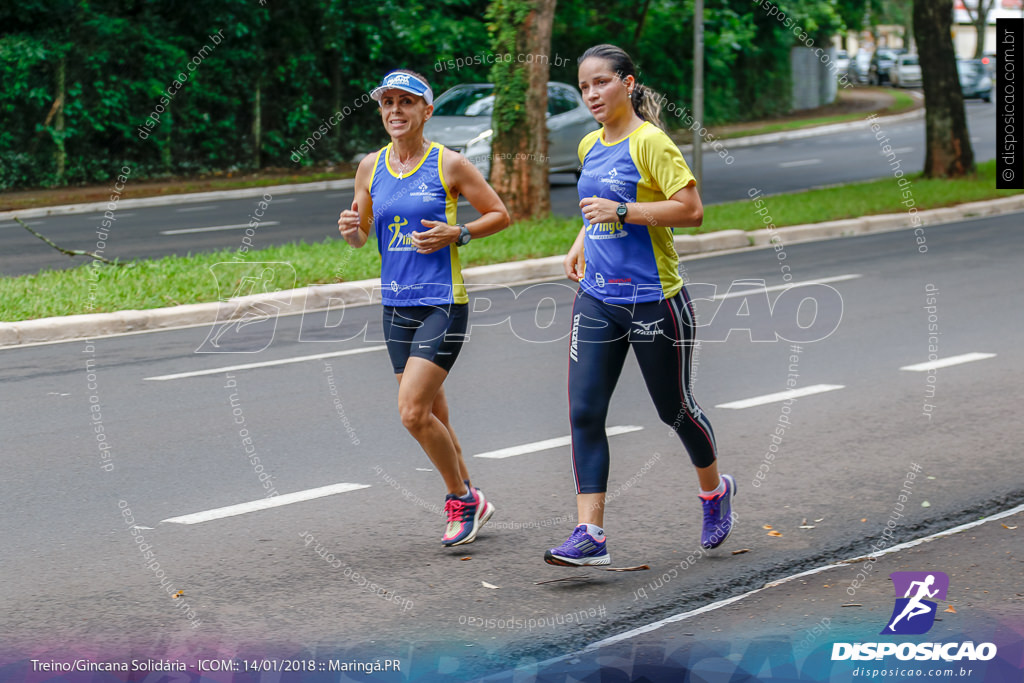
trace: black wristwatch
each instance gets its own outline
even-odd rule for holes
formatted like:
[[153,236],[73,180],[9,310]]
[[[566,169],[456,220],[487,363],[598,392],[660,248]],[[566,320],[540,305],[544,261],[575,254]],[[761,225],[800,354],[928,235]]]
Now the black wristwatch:
[[627,203],[620,203],[616,210],[616,214],[620,223],[621,224],[625,224],[625,221],[628,210]]
[[454,227],[460,228],[460,234],[455,243],[459,246],[464,246],[468,244],[471,240],[472,236],[469,230],[465,225],[458,224]]

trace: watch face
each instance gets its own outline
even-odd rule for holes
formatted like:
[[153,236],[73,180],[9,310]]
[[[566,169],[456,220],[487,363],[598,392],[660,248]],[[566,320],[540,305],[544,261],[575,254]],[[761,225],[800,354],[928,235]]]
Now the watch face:
[[624,219],[628,211],[626,204],[620,204],[616,210],[617,215],[620,219]]

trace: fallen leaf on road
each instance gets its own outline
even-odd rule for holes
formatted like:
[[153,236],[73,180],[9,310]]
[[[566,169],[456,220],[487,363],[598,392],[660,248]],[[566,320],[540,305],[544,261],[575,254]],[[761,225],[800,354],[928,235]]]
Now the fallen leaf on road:
[[1003,528],[1010,530],[1016,530],[1018,527],[1016,525],[1012,526],[1010,526],[1004,523],[1003,525],[1002,523]]
[[867,521],[867,518],[862,518],[861,521],[863,523]]
[[814,520],[816,523],[819,522],[823,521],[826,518],[819,518]]
[[944,612],[955,613],[957,613],[956,612],[955,608],[951,605],[949,605],[944,611]]
[[772,525],[769,525],[765,524],[767,525],[763,525],[763,529],[769,530],[774,528]]
[[816,528],[815,525],[808,525],[804,524],[806,525],[802,525],[798,528],[803,529],[811,529]]
[[927,508],[931,506],[930,502],[928,501],[922,501],[921,506],[922,507]]
[[461,558],[460,557],[460,561],[465,561],[470,560],[473,558],[470,556],[466,556]]
[[777,537],[781,537],[783,534],[775,530],[771,530],[773,531],[769,531],[767,535]]
[[493,589],[497,589],[500,587],[486,582],[482,581],[482,586],[486,588]]
[[860,607],[863,605],[859,603],[847,603],[849,604],[844,604],[840,606],[842,607]]
[[750,548],[742,548],[744,549],[740,549],[734,550],[732,551],[732,555],[736,555],[745,553],[750,552]]
[[179,598],[184,596],[184,591],[182,590],[178,590],[173,596],[174,599]]
[[606,571],[624,572],[629,571],[637,571],[648,570],[650,569],[649,565],[646,564],[642,565],[634,566],[630,567],[610,568],[606,568]]

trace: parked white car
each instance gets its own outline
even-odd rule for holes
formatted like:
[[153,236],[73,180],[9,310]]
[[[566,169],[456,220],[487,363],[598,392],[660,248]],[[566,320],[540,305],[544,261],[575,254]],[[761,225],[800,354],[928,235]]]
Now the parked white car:
[[[458,84],[435,99],[433,116],[424,125],[424,136],[462,153],[488,178],[490,170],[492,130],[491,119],[494,101],[493,83]],[[563,83],[548,82],[548,109],[547,113],[549,172],[575,171],[579,164],[577,152],[579,142],[589,132],[599,127],[575,87]]]
[[922,75],[918,55],[914,54],[902,54],[897,56],[889,70],[889,79],[892,85],[896,87],[919,87],[922,83]]

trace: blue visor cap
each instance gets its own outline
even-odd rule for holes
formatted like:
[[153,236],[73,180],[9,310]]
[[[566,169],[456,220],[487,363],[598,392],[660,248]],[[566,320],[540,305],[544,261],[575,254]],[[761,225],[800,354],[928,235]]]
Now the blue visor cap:
[[383,93],[391,89],[399,89],[424,98],[428,106],[433,104],[433,94],[431,89],[426,83],[415,76],[402,72],[393,71],[385,76],[380,85],[371,91],[370,97],[374,100],[379,102]]

